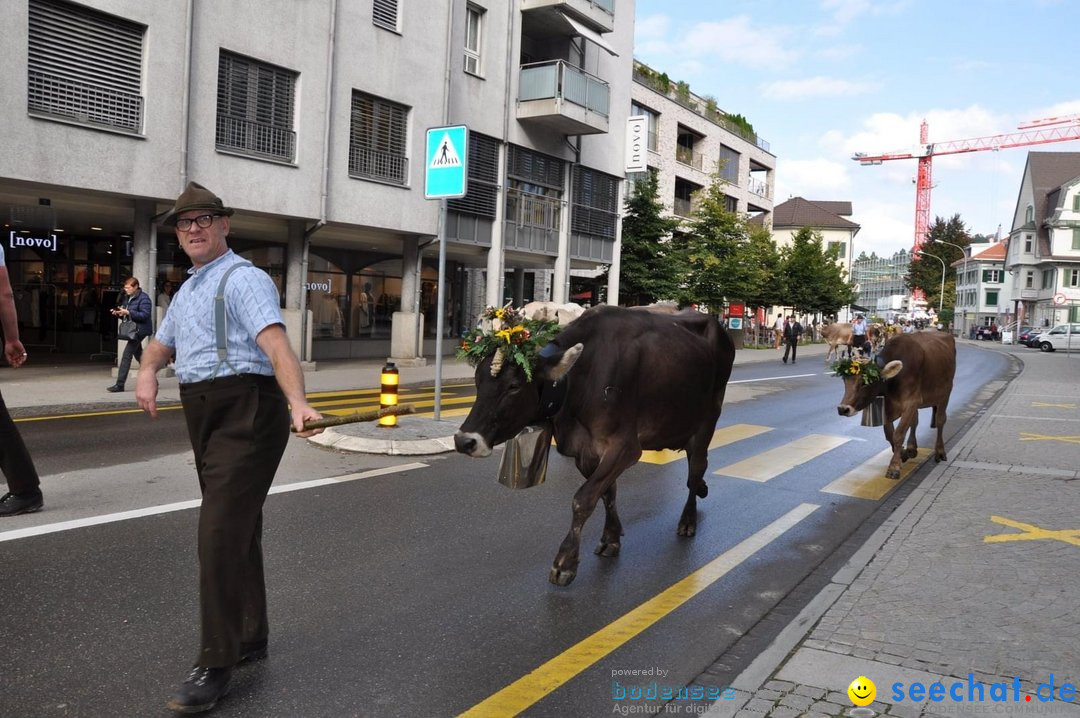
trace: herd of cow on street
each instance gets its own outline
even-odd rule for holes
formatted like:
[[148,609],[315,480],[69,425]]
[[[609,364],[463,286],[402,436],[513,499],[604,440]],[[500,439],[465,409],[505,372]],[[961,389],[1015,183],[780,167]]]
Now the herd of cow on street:
[[[697,499],[707,497],[707,454],[721,411],[735,356],[735,344],[716,318],[692,310],[678,311],[668,306],[636,307],[597,306],[580,313],[570,305],[534,303],[508,315],[519,325],[492,328],[509,343],[528,336],[531,321],[557,321],[562,327],[552,340],[531,355],[530,373],[516,362],[503,362],[497,350],[477,362],[475,403],[455,436],[455,449],[472,457],[490,456],[494,447],[513,438],[529,425],[548,424],[559,453],[572,458],[585,481],[573,497],[571,526],[556,555],[548,580],[565,587],[577,576],[582,527],[602,498],[605,511],[604,529],[595,553],[604,557],[618,556],[623,528],[616,509],[616,481],[647,450],[685,450],[688,462],[687,499],[677,525],[678,536],[694,537],[697,524]],[[938,461],[946,460],[943,431],[955,370],[955,341],[950,334],[931,329],[909,333],[867,336],[868,347],[854,347],[842,324],[826,327],[831,353],[846,345],[849,357],[832,365],[844,381],[844,394],[836,410],[842,416],[855,416],[876,400],[884,402],[884,437],[894,451],[885,476],[898,480],[902,463],[917,455],[916,432],[919,408],[932,408],[931,427],[938,429],[934,457]]]

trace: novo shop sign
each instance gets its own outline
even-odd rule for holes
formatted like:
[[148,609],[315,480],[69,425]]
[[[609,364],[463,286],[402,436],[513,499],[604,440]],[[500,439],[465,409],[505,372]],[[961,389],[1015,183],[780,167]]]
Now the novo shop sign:
[[36,237],[24,235],[13,230],[9,232],[9,243],[11,248],[24,247],[43,248],[54,252],[58,250],[58,240],[56,235],[52,234],[47,237]]

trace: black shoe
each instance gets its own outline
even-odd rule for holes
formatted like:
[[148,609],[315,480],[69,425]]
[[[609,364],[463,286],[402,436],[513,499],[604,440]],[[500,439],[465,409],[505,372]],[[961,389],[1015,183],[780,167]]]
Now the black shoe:
[[241,655],[236,665],[242,665],[259,661],[268,657],[268,649],[267,644],[264,640],[263,642],[250,644],[241,644]]
[[782,361],[785,364],[787,364],[787,358],[783,358]]
[[181,713],[197,713],[211,710],[229,690],[232,673],[232,667],[205,667],[195,666],[167,704],[168,709]]
[[12,516],[16,515],[36,512],[41,510],[43,506],[43,495],[39,490],[33,493],[28,493],[20,495],[9,492],[0,497],[0,516]]
[[106,391],[113,393],[122,392],[124,391],[124,386],[119,384],[115,384],[108,387],[107,386]]

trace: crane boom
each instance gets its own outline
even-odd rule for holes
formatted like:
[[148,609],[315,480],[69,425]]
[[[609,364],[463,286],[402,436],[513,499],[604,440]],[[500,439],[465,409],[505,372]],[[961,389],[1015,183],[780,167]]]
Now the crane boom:
[[1019,131],[983,137],[932,143],[928,143],[928,126],[925,120],[920,124],[919,146],[909,151],[898,151],[874,155],[855,153],[851,158],[863,165],[876,165],[888,161],[910,159],[917,159],[915,235],[913,249],[918,250],[925,240],[929,225],[931,191],[932,187],[932,158],[936,156],[1024,147],[1080,139],[1080,115],[1063,116],[1039,119],[1019,125]]

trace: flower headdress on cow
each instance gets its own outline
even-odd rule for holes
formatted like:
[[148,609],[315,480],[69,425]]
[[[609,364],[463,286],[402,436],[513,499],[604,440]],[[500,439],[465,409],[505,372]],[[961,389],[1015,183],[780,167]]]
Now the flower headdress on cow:
[[843,358],[833,363],[830,368],[836,376],[844,378],[851,376],[859,377],[867,386],[883,379],[881,370],[874,358],[866,359],[859,359]]
[[497,376],[505,362],[509,360],[522,368],[528,381],[532,381],[536,354],[544,346],[549,343],[560,330],[558,321],[527,319],[521,309],[514,309],[510,303],[502,307],[488,307],[481,316],[481,326],[465,333],[456,354],[459,359],[464,359],[474,366],[482,362],[487,356],[492,355],[491,376]]

